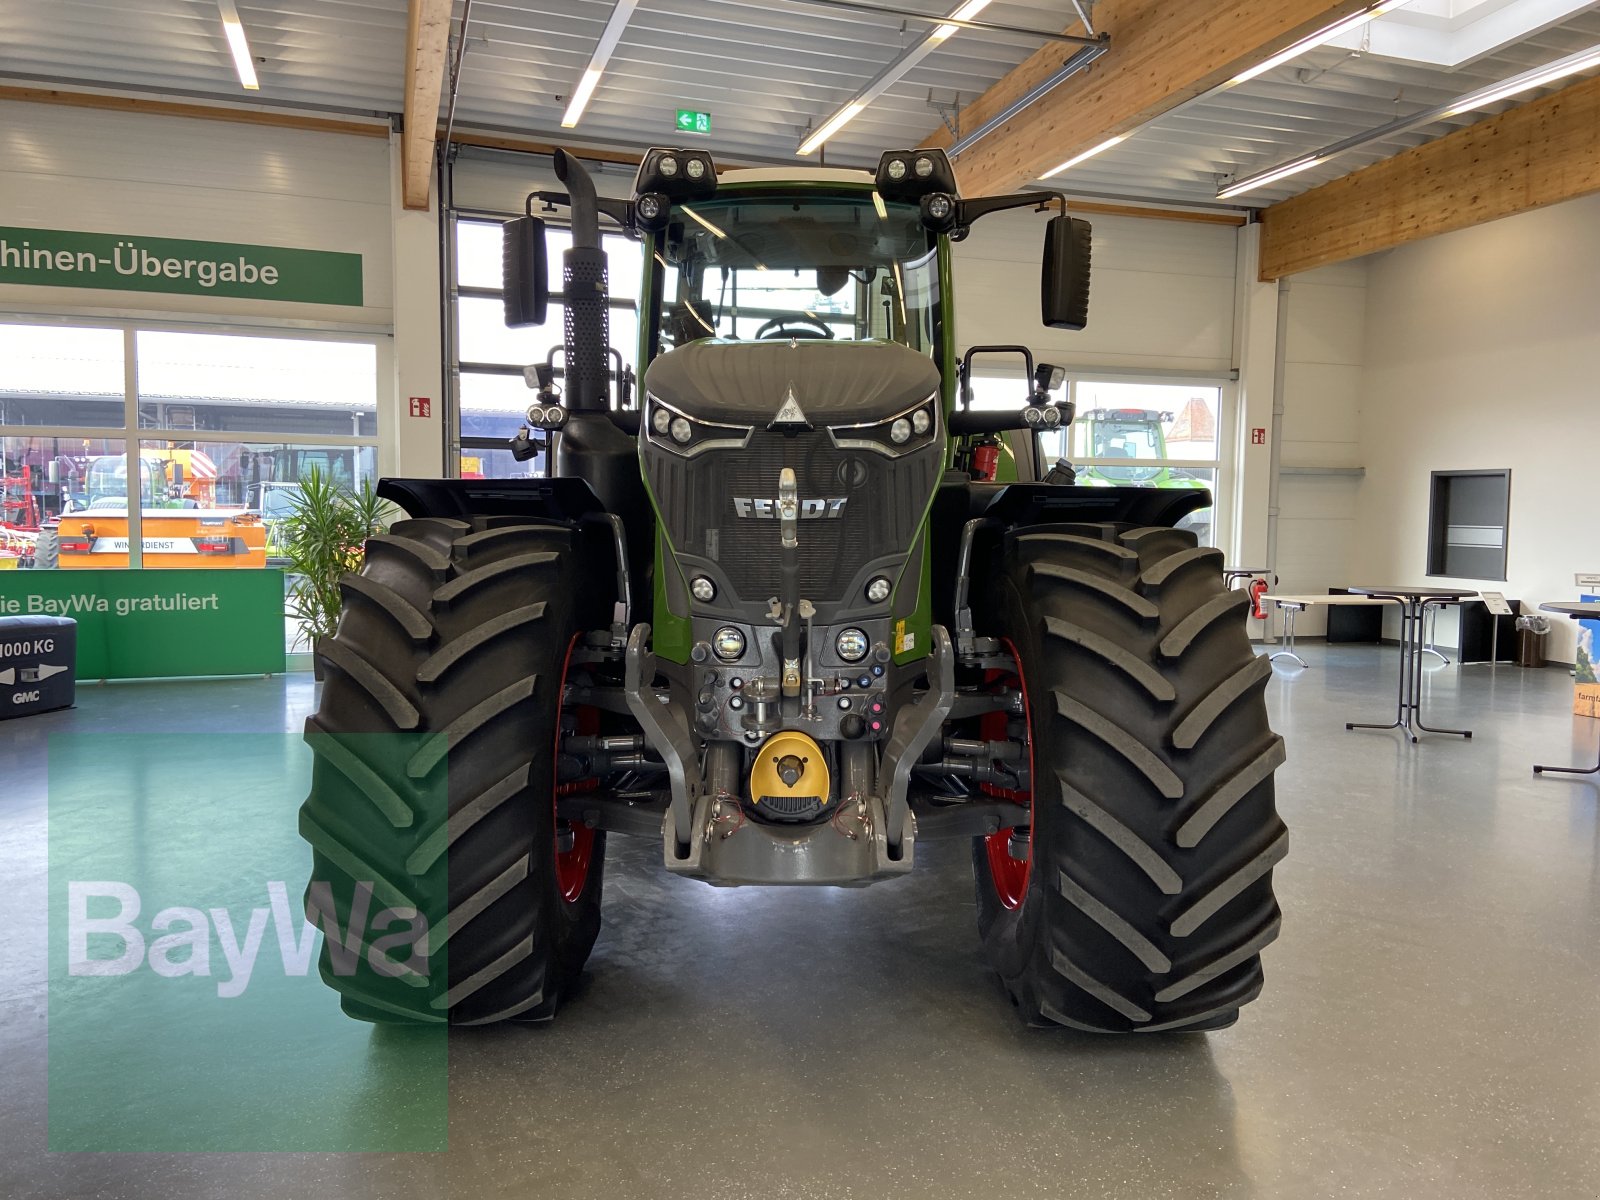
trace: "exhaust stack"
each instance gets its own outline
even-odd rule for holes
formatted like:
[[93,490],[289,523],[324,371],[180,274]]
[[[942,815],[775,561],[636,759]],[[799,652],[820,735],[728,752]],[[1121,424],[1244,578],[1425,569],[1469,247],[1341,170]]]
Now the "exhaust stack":
[[563,253],[565,400],[572,412],[606,412],[609,408],[609,327],[607,254],[601,249],[597,196],[591,176],[579,161],[564,150],[556,150],[553,168],[570,196],[573,247]]

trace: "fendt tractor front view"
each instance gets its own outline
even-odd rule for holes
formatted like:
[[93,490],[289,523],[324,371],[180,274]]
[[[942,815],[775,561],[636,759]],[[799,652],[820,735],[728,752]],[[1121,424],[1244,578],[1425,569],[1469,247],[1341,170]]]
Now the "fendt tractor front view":
[[[549,300],[543,211],[569,210],[573,248],[563,253],[564,346],[527,372],[537,396],[513,453],[544,464],[542,478],[385,480],[379,491],[410,515],[370,541],[361,573],[345,578],[339,632],[316,647],[327,679],[308,733],[316,758],[300,827],[315,851],[309,916],[331,930],[321,968],[349,1015],[373,1021],[479,1023],[552,1017],[597,940],[607,836],[657,839],[666,870],[720,885],[866,885],[912,871],[919,841],[955,837],[971,843],[983,950],[1028,1022],[1112,1033],[1221,1029],[1262,989],[1260,953],[1280,927],[1271,876],[1288,843],[1273,800],[1284,743],[1269,729],[1263,695],[1270,668],[1248,645],[1245,592],[1224,589],[1220,555],[1177,524],[1211,502],[1202,487],[1075,486],[1067,463],[1045,464],[1039,438],[1073,422],[1062,371],[1017,346],[958,348],[952,245],[995,211],[1060,209],[1044,221],[1041,320],[1055,330],[1086,326],[1091,232],[1052,192],[964,198],[941,150],[889,151],[876,169],[718,170],[706,152],[654,148],[643,157],[630,199],[601,198],[576,158],[556,152],[563,192],[536,192],[504,232],[507,324],[541,323]],[[639,346],[611,348],[602,218],[639,241]],[[1017,406],[1000,412],[971,405],[972,357],[1004,353],[1018,361]]]

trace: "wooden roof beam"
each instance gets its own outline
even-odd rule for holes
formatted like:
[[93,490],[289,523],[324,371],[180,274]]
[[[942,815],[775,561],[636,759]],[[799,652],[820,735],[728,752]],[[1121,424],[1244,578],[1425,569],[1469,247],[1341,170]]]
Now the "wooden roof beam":
[[[1210,90],[1333,23],[1368,8],[1369,0],[1103,0],[1094,9],[1096,32],[1110,33],[1110,51],[1097,63],[1064,81],[1027,109],[962,153],[956,167],[962,191],[972,195],[1003,193],[1038,179],[1048,170],[1114,136],[1126,134],[1184,102]],[[963,127],[975,128],[1010,105],[1060,68],[1065,56],[1060,45],[1044,46],[961,111]],[[953,140],[942,125],[922,144],[947,147]]]
[[1268,281],[1600,191],[1600,78],[1594,78],[1487,119],[1269,207],[1262,212],[1261,280]]
[[429,202],[440,104],[445,75],[452,7],[452,0],[409,0],[408,28],[405,70],[404,130],[402,140],[403,202],[406,209],[426,209]]

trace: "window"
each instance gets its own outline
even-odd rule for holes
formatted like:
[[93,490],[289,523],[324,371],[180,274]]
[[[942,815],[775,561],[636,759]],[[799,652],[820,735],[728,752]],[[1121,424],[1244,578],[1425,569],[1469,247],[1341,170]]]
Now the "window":
[[205,333],[140,330],[136,335],[140,424],[141,429],[236,430],[376,437],[376,346],[370,343]]
[[1510,470],[1503,470],[1432,472],[1429,530],[1428,574],[1474,579],[1502,581],[1506,579]]
[[120,329],[21,324],[0,324],[0,426],[75,427],[121,427],[124,421],[124,335]]
[[[0,326],[0,568],[261,565],[276,559],[270,537],[273,521],[298,481],[313,469],[354,488],[376,476],[377,340],[175,328],[117,322],[72,326],[21,322]],[[236,517],[243,530],[238,538],[216,533]],[[224,541],[230,553],[249,551],[248,562],[223,555]],[[260,543],[263,525],[269,533],[265,553]]]
[[[1063,457],[1074,465],[1079,485],[1152,487],[1175,489],[1209,488],[1214,500],[1219,496],[1222,471],[1220,425],[1223,415],[1223,387],[1215,383],[1073,380],[1069,385],[1077,414],[1071,427],[1038,435],[1044,469]],[[1221,535],[1214,506],[1186,515],[1179,527],[1194,530],[1203,544],[1216,545]]]
[[[564,314],[561,302],[562,252],[571,246],[570,232],[554,225],[547,227],[551,300],[545,324],[510,330],[503,321],[501,220],[488,217],[456,215],[452,253],[456,291],[452,307],[454,400],[459,436],[457,467],[461,477],[539,476],[544,473],[544,454],[518,464],[505,446],[519,431],[536,393],[524,383],[523,367],[553,361],[557,380],[561,377]],[[609,341],[627,366],[636,366],[638,339],[639,244],[619,234],[606,233],[601,240],[609,258]]]

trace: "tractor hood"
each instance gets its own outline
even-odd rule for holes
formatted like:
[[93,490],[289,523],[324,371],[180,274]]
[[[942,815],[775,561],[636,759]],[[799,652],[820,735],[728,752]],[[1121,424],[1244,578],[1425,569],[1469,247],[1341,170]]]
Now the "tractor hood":
[[768,425],[787,407],[786,420],[797,405],[806,423],[817,427],[873,423],[888,419],[936,395],[941,384],[937,368],[929,357],[893,342],[800,340],[739,341],[710,339],[693,342],[658,357],[645,372],[644,389],[663,403],[704,420],[737,425]]

